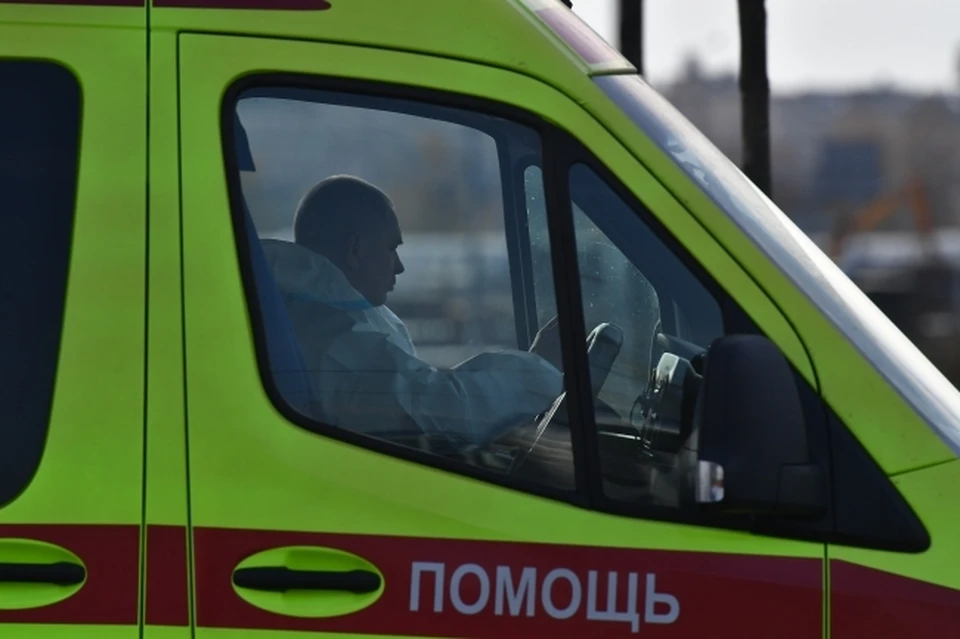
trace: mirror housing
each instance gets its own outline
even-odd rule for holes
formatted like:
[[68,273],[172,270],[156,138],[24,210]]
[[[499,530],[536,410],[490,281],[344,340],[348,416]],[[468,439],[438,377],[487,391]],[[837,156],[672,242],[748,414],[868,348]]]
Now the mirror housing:
[[806,424],[793,370],[776,345],[764,337],[753,335],[730,335],[716,340],[707,352],[702,383],[698,388],[691,435],[680,454],[684,478],[684,500],[721,512],[797,517],[819,517],[826,509],[825,472],[810,458]]

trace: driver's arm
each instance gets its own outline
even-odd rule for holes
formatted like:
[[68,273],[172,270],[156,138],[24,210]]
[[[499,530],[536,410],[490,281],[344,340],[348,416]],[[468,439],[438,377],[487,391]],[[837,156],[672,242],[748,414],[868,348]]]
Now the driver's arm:
[[354,330],[339,335],[310,365],[312,379],[325,412],[340,426],[372,435],[402,430],[412,420],[423,433],[446,433],[475,444],[483,444],[530,420],[547,409],[563,390],[563,375],[544,359],[532,353],[516,351],[482,353],[449,370],[441,370],[406,352],[377,332]]

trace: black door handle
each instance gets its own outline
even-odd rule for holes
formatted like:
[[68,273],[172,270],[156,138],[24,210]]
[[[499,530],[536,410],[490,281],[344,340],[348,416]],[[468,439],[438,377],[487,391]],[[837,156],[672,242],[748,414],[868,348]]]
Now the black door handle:
[[48,564],[9,563],[0,563],[0,583],[28,583],[41,584],[46,583],[61,586],[70,586],[82,583],[87,575],[83,566],[67,562],[59,562]]
[[374,592],[381,587],[381,577],[374,572],[363,570],[341,571],[305,571],[293,570],[283,567],[252,567],[236,570],[233,575],[233,581],[236,586],[256,590],[279,592],[285,592],[291,590],[319,590],[344,591],[359,594]]

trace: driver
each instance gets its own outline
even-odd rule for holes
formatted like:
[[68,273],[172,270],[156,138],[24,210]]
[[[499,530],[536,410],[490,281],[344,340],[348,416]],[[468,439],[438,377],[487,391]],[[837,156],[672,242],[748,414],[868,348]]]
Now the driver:
[[[353,176],[333,176],[318,183],[302,199],[295,214],[294,243],[272,240],[262,242],[271,269],[289,312],[323,414],[315,416],[329,423],[374,436],[441,434],[467,444],[484,444],[544,413],[562,391],[562,374],[555,366],[535,353],[515,350],[481,353],[448,370],[439,369],[419,358],[404,323],[384,304],[404,268],[396,250],[403,240],[392,202],[384,192],[367,182]],[[552,335],[540,343],[557,341]]]

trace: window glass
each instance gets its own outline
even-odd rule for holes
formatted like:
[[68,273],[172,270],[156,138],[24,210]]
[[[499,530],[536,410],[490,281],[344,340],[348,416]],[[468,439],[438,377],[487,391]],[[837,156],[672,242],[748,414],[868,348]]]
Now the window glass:
[[721,308],[716,300],[623,199],[586,165],[576,163],[569,171],[570,194],[579,224],[575,230],[578,252],[593,256],[580,262],[586,327],[603,326],[619,338],[621,345],[608,371],[604,366],[591,366],[591,376],[605,376],[595,409],[605,493],[610,497],[630,502],[679,506],[678,441],[673,435],[683,409],[662,393],[662,384],[682,384],[683,369],[672,368],[678,361],[685,367],[715,339],[724,334]]
[[[570,183],[585,319],[588,332],[603,322],[613,322],[620,327],[635,327],[624,334],[627,357],[617,358],[609,380],[601,395],[622,410],[631,408],[636,395],[632,390],[638,383],[645,384],[652,366],[646,360],[655,355],[657,346],[649,344],[654,325],[662,335],[659,348],[663,348],[664,338],[668,338],[675,349],[685,345],[688,355],[697,352],[724,333],[720,305],[673,252],[657,237],[632,209],[588,167],[579,163],[571,168]],[[541,322],[556,313],[552,290],[546,210],[542,193],[542,174],[539,166],[529,166],[527,170],[527,211],[534,262],[533,269],[542,285],[537,289],[537,306]],[[620,238],[616,244],[611,238]]]
[[66,68],[47,62],[0,60],[0,82],[4,96],[0,103],[0,212],[5,230],[0,237],[0,295],[5,309],[0,318],[0,351],[3,355],[4,382],[0,387],[0,403],[4,408],[4,419],[0,431],[0,506],[12,500],[27,486],[41,459],[50,414],[59,353],[77,181],[81,99],[78,82]]
[[526,200],[526,210],[528,221],[528,232],[531,250],[532,271],[534,275],[533,285],[538,323],[542,325],[557,315],[556,300],[554,294],[548,223],[542,168],[538,165],[528,165],[524,172],[524,184]]
[[[540,159],[540,141],[537,132],[500,118],[410,101],[314,90],[257,88],[242,93],[236,105],[236,148],[247,228],[257,231],[249,244],[262,330],[274,384],[282,401],[318,429],[331,426],[381,442],[422,450],[494,472],[572,491],[573,461],[565,407],[558,329],[534,311],[529,283],[534,279],[528,251],[520,251],[524,228],[525,177],[520,158]],[[553,298],[552,281],[537,278],[537,296]],[[549,264],[549,244],[541,248]]]
[[[637,504],[678,505],[675,471],[677,464],[675,439],[664,435],[664,428],[674,417],[659,404],[654,371],[676,361],[686,365],[725,332],[720,305],[680,259],[661,241],[634,210],[588,166],[577,163],[570,168],[569,181],[586,330],[599,338],[589,353],[592,387],[598,391],[594,400],[605,492],[611,497]],[[539,255],[536,244],[546,245],[546,210],[536,192],[528,186],[527,210],[534,256]],[[528,181],[536,188],[540,169],[527,168]],[[552,297],[537,293],[538,307],[551,307]],[[549,273],[545,264],[535,264],[534,271]]]

